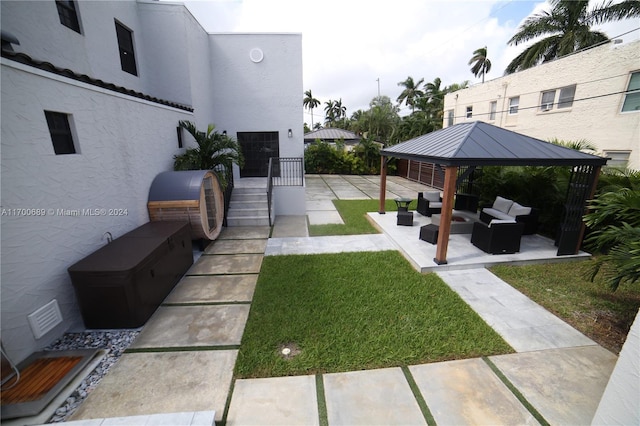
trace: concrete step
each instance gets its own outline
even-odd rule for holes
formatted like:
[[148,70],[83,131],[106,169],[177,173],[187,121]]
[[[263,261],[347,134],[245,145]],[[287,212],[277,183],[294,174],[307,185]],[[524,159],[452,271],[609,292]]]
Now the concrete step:
[[229,227],[252,226],[270,226],[268,216],[256,216],[234,217],[228,216],[227,220],[227,224]]
[[268,217],[268,208],[266,205],[262,207],[256,208],[240,208],[232,206],[229,208],[227,216],[230,217],[252,217],[250,216]]

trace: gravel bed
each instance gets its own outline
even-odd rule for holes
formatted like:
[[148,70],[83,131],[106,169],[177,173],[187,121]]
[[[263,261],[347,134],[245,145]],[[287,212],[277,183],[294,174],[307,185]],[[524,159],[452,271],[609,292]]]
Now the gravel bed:
[[82,382],[56,411],[46,423],[56,423],[66,421],[82,403],[134,340],[140,331],[127,329],[125,330],[91,331],[79,333],[68,333],[52,344],[48,346],[45,350],[55,351],[85,349],[104,349],[109,351],[97,366]]

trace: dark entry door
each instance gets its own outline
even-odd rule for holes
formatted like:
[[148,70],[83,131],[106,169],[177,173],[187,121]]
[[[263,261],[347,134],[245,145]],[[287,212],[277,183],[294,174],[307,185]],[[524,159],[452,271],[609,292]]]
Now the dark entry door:
[[279,132],[238,132],[237,134],[239,143],[244,156],[245,165],[240,171],[240,177],[268,177],[268,165],[270,157],[279,157]]

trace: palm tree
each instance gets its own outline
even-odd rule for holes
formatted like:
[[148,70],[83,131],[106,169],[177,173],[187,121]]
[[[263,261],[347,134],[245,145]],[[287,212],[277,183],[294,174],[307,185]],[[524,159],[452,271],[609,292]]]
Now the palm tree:
[[424,78],[421,78],[416,84],[413,79],[410,75],[405,81],[397,83],[399,84],[397,85],[405,88],[398,97],[397,101],[400,105],[404,102],[408,107],[409,105],[414,113],[416,99],[424,96],[424,92],[420,88],[421,84],[424,82]]
[[341,98],[337,101],[335,101],[333,106],[334,110],[334,116],[338,119],[345,118],[346,116],[346,106],[342,106],[342,100]]
[[518,45],[542,36],[546,36],[529,47],[511,61],[504,72],[507,74],[532,67],[541,63],[546,62],[609,40],[606,34],[590,29],[593,25],[640,16],[640,2],[636,0],[625,0],[614,5],[610,0],[588,11],[588,0],[549,0],[552,7],[551,11],[547,11],[528,17],[515,35],[508,41],[509,45]]
[[313,97],[311,90],[308,90],[304,92],[305,96],[303,102],[304,107],[305,107],[310,110],[311,116],[311,125],[312,129],[314,127],[313,120],[313,109],[319,106],[321,102],[317,99]]
[[332,100],[330,100],[325,102],[325,109],[324,107],[325,115],[325,123],[329,124],[330,125],[335,122],[336,118],[335,113],[335,102]]
[[491,62],[487,56],[487,47],[485,46],[474,51],[472,57],[468,63],[468,65],[473,64],[471,71],[476,78],[478,75],[482,75],[482,84],[485,80],[485,74],[491,70]]
[[[195,140],[197,147],[187,149],[185,153],[174,156],[174,170],[219,170],[222,165],[226,170],[230,170],[234,162],[242,167],[244,160],[240,145],[232,138],[226,135],[214,131],[215,125],[209,124],[206,132],[197,130],[195,124],[189,121],[180,121],[179,126],[185,129]],[[219,173],[219,178],[223,187],[226,187],[225,174]]]

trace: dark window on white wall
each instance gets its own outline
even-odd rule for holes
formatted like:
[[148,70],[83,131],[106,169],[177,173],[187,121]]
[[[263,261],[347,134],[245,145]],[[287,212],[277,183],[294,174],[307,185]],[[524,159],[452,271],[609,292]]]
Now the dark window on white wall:
[[44,111],[47,123],[51,137],[55,154],[57,155],[70,154],[75,154],[76,150],[73,142],[73,138],[69,122],[68,115],[64,113],[48,111]]
[[640,71],[632,73],[630,77],[622,109],[622,112],[636,111],[640,111]]
[[452,126],[454,123],[454,110],[448,110],[447,114],[447,118],[448,126]]
[[558,109],[564,108],[568,108],[572,107],[575,95],[576,85],[564,87],[560,89],[558,101]]
[[81,34],[79,21],[77,11],[76,4],[74,0],[57,0],[55,1],[60,21],[61,24]]
[[466,109],[466,118],[468,119],[472,118],[473,112],[473,107],[471,106],[467,106]]
[[137,69],[135,60],[133,40],[133,32],[116,21],[115,23],[122,70],[129,73],[137,76]]
[[489,120],[493,121],[496,119],[497,101],[493,101],[491,102],[490,103],[490,107]]

